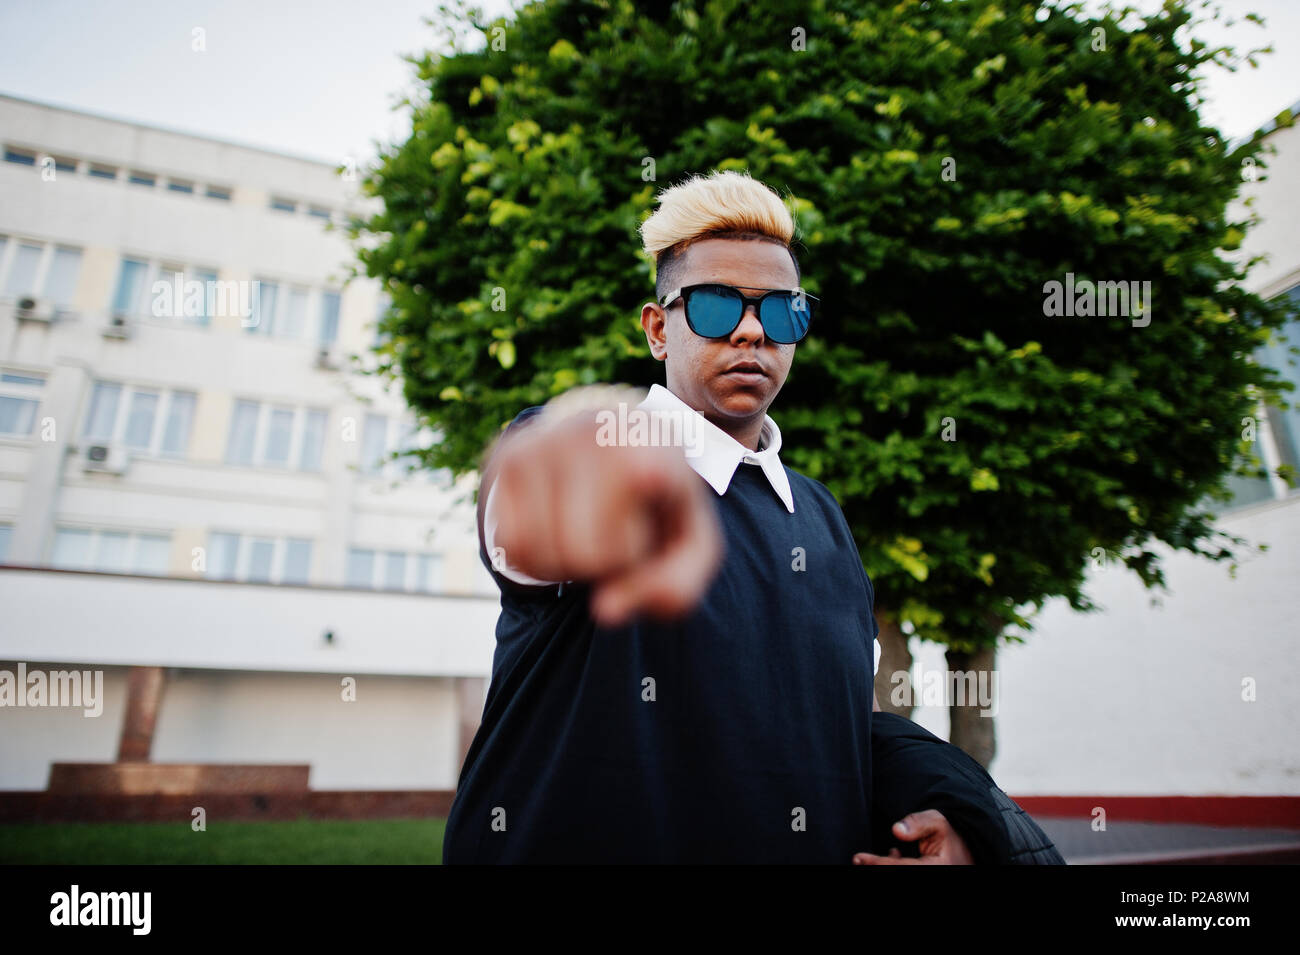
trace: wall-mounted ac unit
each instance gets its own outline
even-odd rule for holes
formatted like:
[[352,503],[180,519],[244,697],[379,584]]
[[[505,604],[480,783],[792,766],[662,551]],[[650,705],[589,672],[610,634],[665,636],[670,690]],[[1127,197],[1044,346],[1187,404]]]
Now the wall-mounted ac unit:
[[32,297],[22,297],[17,300],[15,310],[15,317],[20,321],[37,322],[47,324],[51,323],[55,317],[55,310],[51,303],[45,300]]
[[110,473],[119,475],[124,474],[127,468],[128,458],[125,448],[116,445],[100,444],[93,444],[86,447],[85,451],[83,469],[88,472]]
[[130,337],[131,330],[129,317],[121,313],[116,313],[111,316],[109,321],[102,331],[105,338],[124,340]]
[[339,366],[333,355],[331,349],[327,347],[320,347],[318,350],[315,363],[316,368],[324,370],[337,370]]

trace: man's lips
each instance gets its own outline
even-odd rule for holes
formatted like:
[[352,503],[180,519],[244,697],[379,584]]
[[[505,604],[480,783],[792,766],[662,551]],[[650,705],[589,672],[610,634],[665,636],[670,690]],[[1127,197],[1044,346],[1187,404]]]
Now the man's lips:
[[757,379],[767,377],[760,364],[753,362],[742,362],[734,365],[725,370],[723,374],[737,377]]

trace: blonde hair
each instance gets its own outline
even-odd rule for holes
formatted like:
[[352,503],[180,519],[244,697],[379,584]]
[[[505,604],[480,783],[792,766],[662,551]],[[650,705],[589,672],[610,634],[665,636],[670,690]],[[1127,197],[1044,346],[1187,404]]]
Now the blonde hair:
[[[658,273],[656,283],[659,292],[667,291],[660,280],[667,266],[697,240],[721,236],[746,239],[766,239],[778,242],[789,249],[795,230],[793,218],[781,199],[771,188],[742,172],[714,171],[708,177],[696,175],[661,192],[658,198],[659,208],[641,224],[640,231],[644,250],[655,259]],[[799,263],[791,251],[797,273]]]

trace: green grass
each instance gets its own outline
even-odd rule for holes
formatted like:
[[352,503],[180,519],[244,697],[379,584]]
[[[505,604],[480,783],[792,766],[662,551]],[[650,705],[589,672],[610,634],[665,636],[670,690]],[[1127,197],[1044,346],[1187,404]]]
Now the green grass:
[[399,864],[440,864],[445,819],[342,821],[315,821],[304,818],[296,821],[270,822],[209,822],[206,832],[192,832],[188,821],[181,823],[33,823],[0,825],[0,863],[7,864]]

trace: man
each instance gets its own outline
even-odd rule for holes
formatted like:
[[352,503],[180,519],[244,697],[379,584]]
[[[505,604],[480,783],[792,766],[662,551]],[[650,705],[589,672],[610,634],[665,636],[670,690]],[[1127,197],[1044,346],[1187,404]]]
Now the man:
[[[446,830],[445,862],[615,862],[958,863],[1011,861],[1016,849],[996,787],[964,754],[904,720],[879,712],[874,696],[874,593],[839,505],[825,487],[780,463],[781,433],[767,412],[787,377],[797,346],[814,319],[817,301],[800,290],[791,216],[774,192],[744,175],[724,173],[688,181],[660,195],[660,209],[641,226],[646,250],[657,258],[656,301],[642,306],[641,321],[652,356],[666,365],[666,382],[631,409],[629,397],[601,389],[564,396],[516,417],[485,465],[478,499],[482,557],[503,591],[493,671],[481,725],[470,747]],[[679,446],[645,439],[668,434]]]

